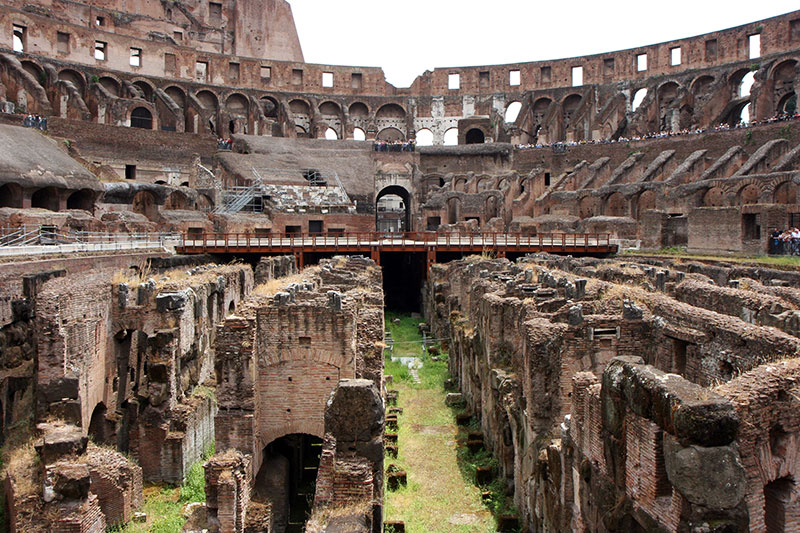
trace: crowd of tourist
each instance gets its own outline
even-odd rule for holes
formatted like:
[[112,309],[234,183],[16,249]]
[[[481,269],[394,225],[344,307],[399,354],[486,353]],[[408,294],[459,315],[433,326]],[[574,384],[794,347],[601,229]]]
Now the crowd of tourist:
[[381,152],[415,152],[415,143],[414,139],[409,141],[376,141],[373,145],[374,151]]
[[800,255],[800,229],[793,227],[782,231],[776,227],[770,235],[769,250],[769,255]]
[[662,131],[628,137],[620,137],[616,139],[586,140],[563,142],[528,144],[519,144],[515,147],[519,149],[542,148],[552,147],[556,149],[570,146],[574,146],[608,144],[683,136],[705,134],[705,133],[726,131],[734,129],[741,129],[773,123],[800,119],[800,112],[796,112],[791,115],[787,114],[777,115],[765,120],[748,122],[740,122],[734,126],[724,123],[708,128],[685,129],[677,131]]
[[233,142],[231,138],[227,139],[218,138],[218,150],[225,151],[230,151],[232,148],[232,142]]
[[47,131],[47,118],[39,115],[27,114],[23,121],[23,126],[28,127],[35,128],[43,131]]

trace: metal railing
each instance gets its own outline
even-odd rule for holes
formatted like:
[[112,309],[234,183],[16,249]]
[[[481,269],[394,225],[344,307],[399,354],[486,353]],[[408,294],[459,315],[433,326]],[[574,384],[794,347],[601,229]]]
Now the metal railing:
[[32,253],[78,252],[83,251],[123,249],[150,248],[174,246],[180,243],[180,234],[174,233],[114,232],[99,232],[79,231],[46,225],[11,227],[0,228],[0,254],[12,254],[25,252]]
[[269,233],[265,234],[243,233],[184,233],[180,245],[183,249],[204,248],[322,248],[382,246],[421,247],[441,246],[448,247],[474,248],[482,247],[527,248],[606,249],[612,246],[610,233],[548,233],[533,235],[518,233],[446,233],[424,232],[392,233],[386,232],[326,233]]

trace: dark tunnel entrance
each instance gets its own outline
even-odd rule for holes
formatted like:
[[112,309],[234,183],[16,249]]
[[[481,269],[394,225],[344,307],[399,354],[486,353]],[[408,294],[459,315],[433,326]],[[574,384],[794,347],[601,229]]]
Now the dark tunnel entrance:
[[317,474],[322,446],[322,440],[315,436],[304,434],[291,434],[280,438],[267,445],[264,450],[262,465],[256,477],[253,492],[253,501],[271,503],[275,532],[302,533],[311,511],[316,485]]
[[386,308],[394,311],[417,312],[421,310],[421,288],[426,276],[426,254],[410,252],[381,252],[380,257],[380,263],[383,270],[383,284],[385,303]]

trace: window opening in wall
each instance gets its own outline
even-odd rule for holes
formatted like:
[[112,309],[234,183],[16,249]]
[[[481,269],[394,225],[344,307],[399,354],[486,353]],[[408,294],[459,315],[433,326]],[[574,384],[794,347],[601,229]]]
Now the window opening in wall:
[[136,179],[136,165],[130,164],[126,164],[125,167],[125,179],[132,180]]
[[318,234],[323,233],[323,220],[309,220],[309,233]]
[[460,74],[454,73],[456,74],[448,74],[448,90],[456,90],[460,89]]
[[437,216],[432,217],[427,217],[426,226],[426,231],[435,231],[441,224],[441,217]]
[[240,73],[240,64],[237,62],[229,62],[229,69],[228,73],[229,79],[234,80],[238,80]]
[[353,133],[353,139],[357,141],[365,141],[366,139],[366,135],[364,130],[360,128],[354,128]]
[[164,59],[165,63],[164,64],[165,74],[169,74],[174,75],[176,72],[176,55],[169,53],[165,53]]
[[94,59],[102,61],[106,60],[107,50],[107,43],[100,41],[95,41],[94,54]]
[[519,86],[521,82],[521,74],[520,70],[511,70],[509,73],[509,82],[510,86]]
[[547,83],[551,82],[552,78],[552,70],[550,66],[544,66],[540,68],[540,72],[541,80],[542,82]]
[[789,213],[788,216],[789,222],[788,227],[800,227],[800,213]]
[[129,60],[130,66],[139,67],[141,66],[142,54],[142,50],[138,48],[130,48],[130,58]]
[[748,37],[748,45],[749,59],[753,59],[761,57],[761,34],[754,34],[749,36]]
[[330,235],[341,235],[345,233],[345,232],[344,228],[328,228],[327,233]]
[[739,97],[743,97],[750,96],[752,87],[755,81],[755,73],[751,71],[744,75],[740,84],[739,91]]
[[631,108],[632,111],[635,111],[642,103],[647,94],[647,88],[643,88],[636,91],[633,98]]
[[760,214],[742,214],[744,240],[757,240],[761,238]]
[[338,134],[335,129],[328,127],[325,133],[325,139],[328,140],[338,140],[339,138]]
[[663,430],[657,430],[655,437],[655,482],[656,496],[659,497],[672,495],[672,486],[668,478],[665,466],[665,461],[663,447]]
[[645,54],[638,54],[636,57],[636,68],[637,72],[642,72],[648,70],[648,61],[646,52]]
[[69,53],[70,45],[70,34],[62,32],[57,32],[57,51],[60,53]]
[[322,75],[322,87],[325,88],[332,88],[334,85],[334,76],[332,72],[323,72]]
[[670,49],[670,65],[675,66],[680,65],[682,61],[682,56],[681,58],[682,52],[681,47],[675,47]]
[[544,181],[545,187],[550,186],[551,182],[551,176],[550,172],[545,172]]
[[749,103],[743,107],[739,118],[740,118],[740,122],[747,124],[750,122],[750,110],[751,104]]
[[303,84],[303,70],[301,69],[293,69],[292,72],[292,85],[294,85],[298,86]]
[[717,39],[713,39],[705,41],[705,61],[712,61],[716,60],[717,56]]
[[288,234],[300,234],[301,232],[301,226],[297,225],[289,225],[285,226],[285,233]]
[[782,533],[789,530],[792,526],[792,514],[791,510],[792,502],[792,494],[796,485],[792,478],[787,476],[776,480],[767,484],[764,488],[764,509],[765,531],[768,533]]
[[480,88],[489,88],[490,84],[490,75],[489,71],[483,71],[479,72],[479,84]]
[[443,144],[446,146],[453,146],[458,144],[458,128],[449,128],[445,133],[443,137]]
[[351,76],[351,88],[354,89],[361,89],[363,84],[363,75],[360,73],[352,73]]
[[417,146],[432,146],[434,137],[432,131],[428,129],[424,128],[416,132],[415,138]]
[[173,33],[173,37],[176,42],[182,42],[183,40],[183,32],[179,31],[174,31]]
[[686,371],[686,363],[688,342],[680,339],[672,338],[673,348],[673,365],[674,372],[680,375],[684,375]]
[[574,87],[583,85],[583,66],[576,66],[571,68],[571,76],[572,86]]
[[521,102],[515,102],[510,103],[506,110],[504,119],[506,123],[512,123],[516,121],[522,106]]
[[96,16],[95,19],[95,25],[99,27],[102,26],[104,26],[104,23],[105,21],[103,16]]
[[790,21],[790,40],[795,42],[800,41],[800,19],[795,19]]
[[195,67],[195,76],[196,80],[205,82],[207,81],[208,71],[208,62],[202,61],[197,61]]
[[218,23],[221,21],[222,11],[222,7],[221,3],[213,2],[209,2],[209,18],[212,23]]
[[619,328],[615,327],[610,328],[594,328],[592,332],[592,338],[597,339],[617,337],[619,336]]
[[607,76],[613,76],[615,68],[615,58],[606,58],[603,63],[604,65],[604,74]]
[[271,78],[271,67],[262,65],[260,68],[260,76],[262,81],[269,81]]

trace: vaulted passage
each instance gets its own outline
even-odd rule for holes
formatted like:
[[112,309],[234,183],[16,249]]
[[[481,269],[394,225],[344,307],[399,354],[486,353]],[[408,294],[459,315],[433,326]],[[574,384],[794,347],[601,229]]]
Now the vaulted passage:
[[271,504],[276,532],[301,533],[309,516],[314,495],[322,442],[319,438],[304,434],[291,434],[277,439],[265,447],[262,464],[256,477],[253,489],[253,501]]
[[426,254],[422,253],[400,252],[383,252],[380,261],[383,271],[383,284],[386,308],[393,310],[415,312],[420,310],[421,295],[420,293],[425,276],[426,262]]

